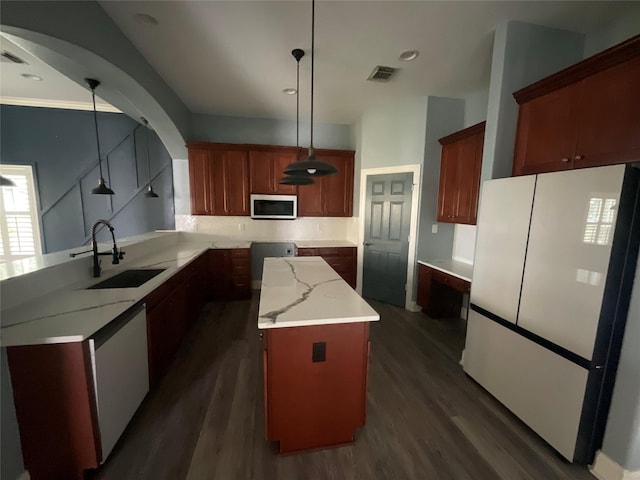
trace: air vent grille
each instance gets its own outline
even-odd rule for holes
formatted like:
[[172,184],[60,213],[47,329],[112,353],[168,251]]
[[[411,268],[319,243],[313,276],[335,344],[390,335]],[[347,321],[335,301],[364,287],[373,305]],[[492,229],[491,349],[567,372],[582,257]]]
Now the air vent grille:
[[2,51],[0,55],[0,61],[6,63],[10,63],[8,62],[19,64],[25,64],[26,62],[20,58],[6,51]]
[[386,66],[381,66],[377,65],[374,69],[370,76],[369,75],[368,80],[372,81],[387,82],[390,80],[397,70],[398,69]]

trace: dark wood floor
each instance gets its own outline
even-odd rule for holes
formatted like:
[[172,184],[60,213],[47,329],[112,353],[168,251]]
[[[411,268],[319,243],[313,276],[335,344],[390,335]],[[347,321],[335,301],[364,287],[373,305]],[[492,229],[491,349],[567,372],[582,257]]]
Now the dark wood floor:
[[257,293],[252,301],[209,304],[188,336],[172,366],[156,389],[150,393],[106,463],[89,477],[102,480],[146,479],[189,480],[353,479],[514,480],[593,479],[585,467],[567,464],[548,446],[464,374],[458,362],[464,343],[464,323],[460,320],[432,320],[421,314],[374,302],[372,306],[380,313],[382,321],[372,324],[367,421],[366,427],[357,433],[354,445],[327,450],[286,456],[276,455],[274,446],[264,441],[261,356],[260,343],[256,324],[258,297]]

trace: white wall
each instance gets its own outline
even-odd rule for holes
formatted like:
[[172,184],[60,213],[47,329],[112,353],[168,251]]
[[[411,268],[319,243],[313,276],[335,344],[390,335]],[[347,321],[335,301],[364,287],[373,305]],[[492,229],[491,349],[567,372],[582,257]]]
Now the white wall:
[[427,97],[410,97],[365,111],[357,125],[359,141],[355,148],[359,152],[362,169],[415,164],[422,164],[424,160],[424,152],[427,111]]

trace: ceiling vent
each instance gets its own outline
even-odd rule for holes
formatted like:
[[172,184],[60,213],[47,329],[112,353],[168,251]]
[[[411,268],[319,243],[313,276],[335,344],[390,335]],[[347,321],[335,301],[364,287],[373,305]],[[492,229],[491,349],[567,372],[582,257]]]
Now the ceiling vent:
[[26,62],[20,58],[6,51],[3,51],[0,55],[0,61],[4,63],[8,63],[25,64]]
[[390,80],[397,70],[398,69],[390,67],[384,66],[376,66],[372,73],[367,79],[371,81],[388,82]]

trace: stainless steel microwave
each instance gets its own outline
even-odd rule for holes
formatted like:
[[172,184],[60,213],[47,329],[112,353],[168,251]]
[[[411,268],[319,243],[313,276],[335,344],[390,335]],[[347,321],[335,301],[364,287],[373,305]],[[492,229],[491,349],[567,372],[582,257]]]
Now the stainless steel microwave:
[[267,195],[251,194],[250,198],[251,212],[251,218],[258,219],[293,219],[297,218],[297,196],[293,195]]

